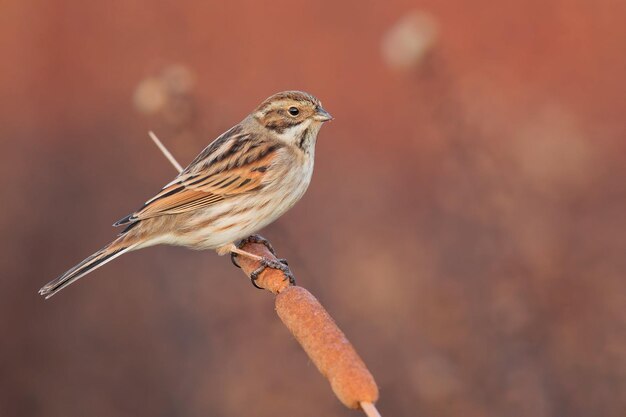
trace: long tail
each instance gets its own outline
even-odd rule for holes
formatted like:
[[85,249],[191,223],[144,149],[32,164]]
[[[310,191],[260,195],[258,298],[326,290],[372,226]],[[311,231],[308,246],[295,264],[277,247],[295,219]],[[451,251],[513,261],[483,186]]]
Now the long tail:
[[54,280],[50,282],[40,289],[39,293],[47,299],[51,297],[63,289],[84,276],[121,255],[133,249],[136,245],[125,243],[125,235],[120,237],[102,249],[93,254]]

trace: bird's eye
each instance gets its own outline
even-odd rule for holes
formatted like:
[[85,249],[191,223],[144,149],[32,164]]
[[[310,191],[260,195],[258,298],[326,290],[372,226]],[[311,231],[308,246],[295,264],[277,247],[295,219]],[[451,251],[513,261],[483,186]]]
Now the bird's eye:
[[297,116],[299,113],[299,109],[295,107],[290,107],[288,110],[289,114],[293,116]]

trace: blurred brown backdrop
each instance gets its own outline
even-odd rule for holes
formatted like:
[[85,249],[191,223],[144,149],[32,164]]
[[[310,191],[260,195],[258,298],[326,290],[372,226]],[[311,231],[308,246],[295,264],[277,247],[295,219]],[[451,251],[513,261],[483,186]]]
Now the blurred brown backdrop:
[[358,415],[343,408],[274,314],[271,296],[255,290],[225,257],[173,248],[153,248],[120,258],[46,303],[36,295],[40,286],[110,240],[116,233],[109,224],[131,211],[176,174],[145,134],[154,129],[183,164],[270,94],[285,89],[303,89],[319,96],[336,120],[322,129],[317,148],[316,172],[308,194],[290,213],[263,232],[288,259],[300,283],[318,295],[356,346],[381,385],[380,409],[385,416],[622,416],[626,407],[626,233],[625,145],[626,4],[622,1],[479,1],[297,2],[108,2],[0,0],[0,235],[0,335],[0,413],[4,416],[285,416]]

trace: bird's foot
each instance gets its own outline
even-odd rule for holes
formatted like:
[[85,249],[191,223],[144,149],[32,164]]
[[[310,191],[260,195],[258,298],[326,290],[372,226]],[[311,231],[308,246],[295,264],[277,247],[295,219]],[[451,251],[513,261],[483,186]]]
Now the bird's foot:
[[295,285],[295,278],[289,268],[286,260],[284,259],[273,260],[264,258],[260,261],[261,266],[255,270],[250,274],[250,278],[253,286],[259,289],[264,289],[255,283],[258,279],[260,274],[267,268],[276,269],[282,271],[285,276],[285,279],[287,279],[291,285]]
[[259,243],[264,245],[272,254],[272,255],[276,256],[276,253],[273,247],[269,241],[263,237],[257,234],[254,234],[240,241],[236,246],[240,248],[246,244],[251,243]]
[[[269,241],[258,234],[254,234],[238,242],[235,246],[237,249],[241,249],[245,245],[249,243],[258,243],[262,244],[269,250],[272,255],[276,256],[276,253],[273,247]],[[236,260],[238,254],[231,251],[231,261],[236,267],[240,268],[240,266]],[[283,260],[280,260],[281,264]],[[285,259],[285,265],[287,263]]]

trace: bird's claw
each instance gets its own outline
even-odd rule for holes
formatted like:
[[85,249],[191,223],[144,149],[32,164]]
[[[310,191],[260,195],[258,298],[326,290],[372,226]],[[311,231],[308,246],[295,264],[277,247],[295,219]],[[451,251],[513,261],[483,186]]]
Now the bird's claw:
[[242,240],[237,244],[237,248],[241,249],[245,244],[252,243],[258,243],[262,244],[269,250],[272,255],[276,256],[276,253],[273,247],[269,241],[261,236],[257,234],[254,234]]
[[260,275],[266,268],[270,268],[275,269],[282,271],[286,278],[284,279],[288,279],[291,285],[295,285],[295,278],[289,268],[286,259],[273,260],[265,258],[262,258],[260,267],[255,270],[250,274],[250,278],[253,286],[259,289],[264,289],[257,285],[256,282]]
[[[256,282],[262,272],[268,267],[282,271],[285,276],[289,281],[291,285],[295,285],[295,278],[290,270],[288,266],[288,261],[285,259],[280,259],[274,260],[263,257],[260,262],[260,266],[250,274],[251,283],[258,289],[264,289],[257,285]],[[268,240],[257,234],[248,237],[238,242],[236,246],[239,250],[245,245],[249,243],[259,243],[264,245],[272,255],[276,256],[276,253],[273,247]],[[241,268],[236,259],[239,256],[235,253],[231,251],[231,261],[236,267]]]
[[242,268],[241,267],[237,261],[236,262],[237,254],[233,252],[231,252],[230,255],[232,264],[238,268]]
[[[272,255],[276,256],[276,252],[271,244],[268,240],[257,234],[254,234],[238,242],[236,245],[237,248],[240,249],[245,245],[249,243],[258,243],[262,244],[269,250]],[[242,268],[236,260],[239,255],[231,251],[231,261],[235,267]],[[284,263],[287,264],[286,259]],[[281,262],[284,260],[280,260]]]

